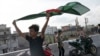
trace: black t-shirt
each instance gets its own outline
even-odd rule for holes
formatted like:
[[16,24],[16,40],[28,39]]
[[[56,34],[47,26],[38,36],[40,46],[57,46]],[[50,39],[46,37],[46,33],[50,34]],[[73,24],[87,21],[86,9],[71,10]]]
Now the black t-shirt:
[[45,40],[40,37],[42,36],[38,36],[34,39],[31,39],[33,38],[27,35],[26,36],[26,41],[27,39],[29,43],[31,56],[46,56],[44,55],[43,46],[42,48],[43,40]]

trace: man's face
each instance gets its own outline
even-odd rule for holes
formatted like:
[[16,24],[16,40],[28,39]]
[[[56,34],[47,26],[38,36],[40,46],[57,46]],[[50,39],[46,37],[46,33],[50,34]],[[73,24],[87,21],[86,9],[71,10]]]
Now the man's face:
[[29,29],[30,36],[34,37],[35,36],[38,34],[36,33],[38,32],[34,31],[34,29]]

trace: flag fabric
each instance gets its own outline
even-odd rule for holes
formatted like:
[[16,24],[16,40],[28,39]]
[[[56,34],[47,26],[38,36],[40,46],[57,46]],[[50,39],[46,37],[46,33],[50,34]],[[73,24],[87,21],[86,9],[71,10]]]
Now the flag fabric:
[[61,15],[62,14],[60,10],[56,9],[50,9],[48,10],[47,10],[43,12],[39,13],[26,16],[23,17],[19,19],[17,19],[18,21],[21,20],[25,20],[34,19],[39,17],[43,17],[46,16],[46,13],[50,13],[50,16],[59,15]]
[[90,9],[78,2],[71,2],[63,6],[60,6],[58,9],[62,11],[64,13],[68,13],[78,15],[82,15],[90,10]]
[[23,17],[19,19],[17,19],[17,21],[21,20],[25,20],[34,19],[40,17],[46,16],[46,13],[45,12],[41,12],[41,13],[29,15]]
[[46,16],[46,13],[50,13],[51,16],[60,15],[63,13],[68,13],[76,15],[82,15],[90,10],[90,9],[78,2],[69,2],[69,3],[63,6],[61,6],[56,9],[50,9],[36,14],[28,15],[18,19],[16,20],[25,20],[34,19],[39,17],[43,17]]

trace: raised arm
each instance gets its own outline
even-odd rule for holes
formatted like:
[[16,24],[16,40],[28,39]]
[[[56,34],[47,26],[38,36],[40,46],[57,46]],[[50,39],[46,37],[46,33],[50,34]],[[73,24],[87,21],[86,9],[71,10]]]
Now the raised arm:
[[25,37],[25,36],[17,26],[16,21],[15,19],[13,22],[13,24],[17,32],[21,37]]
[[49,18],[50,18],[50,14],[48,13],[47,12],[46,21],[42,29],[41,34],[41,38],[44,38],[45,36],[45,31],[48,24]]

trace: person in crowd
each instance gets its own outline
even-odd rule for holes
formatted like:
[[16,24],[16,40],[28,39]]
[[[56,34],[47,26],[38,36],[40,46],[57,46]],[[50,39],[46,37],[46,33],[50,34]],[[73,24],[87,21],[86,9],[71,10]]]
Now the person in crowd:
[[98,24],[98,32],[100,35],[100,24]]
[[59,29],[55,37],[55,41],[58,43],[59,55],[60,56],[64,56],[65,51],[63,45],[64,47],[62,40],[63,40],[62,35],[62,31],[63,30]]
[[89,38],[89,36],[84,32],[83,28],[80,28],[78,34],[79,32],[79,38],[75,40],[78,42],[78,48],[84,53],[86,52],[84,52],[86,47],[90,41],[93,42],[91,38]]

